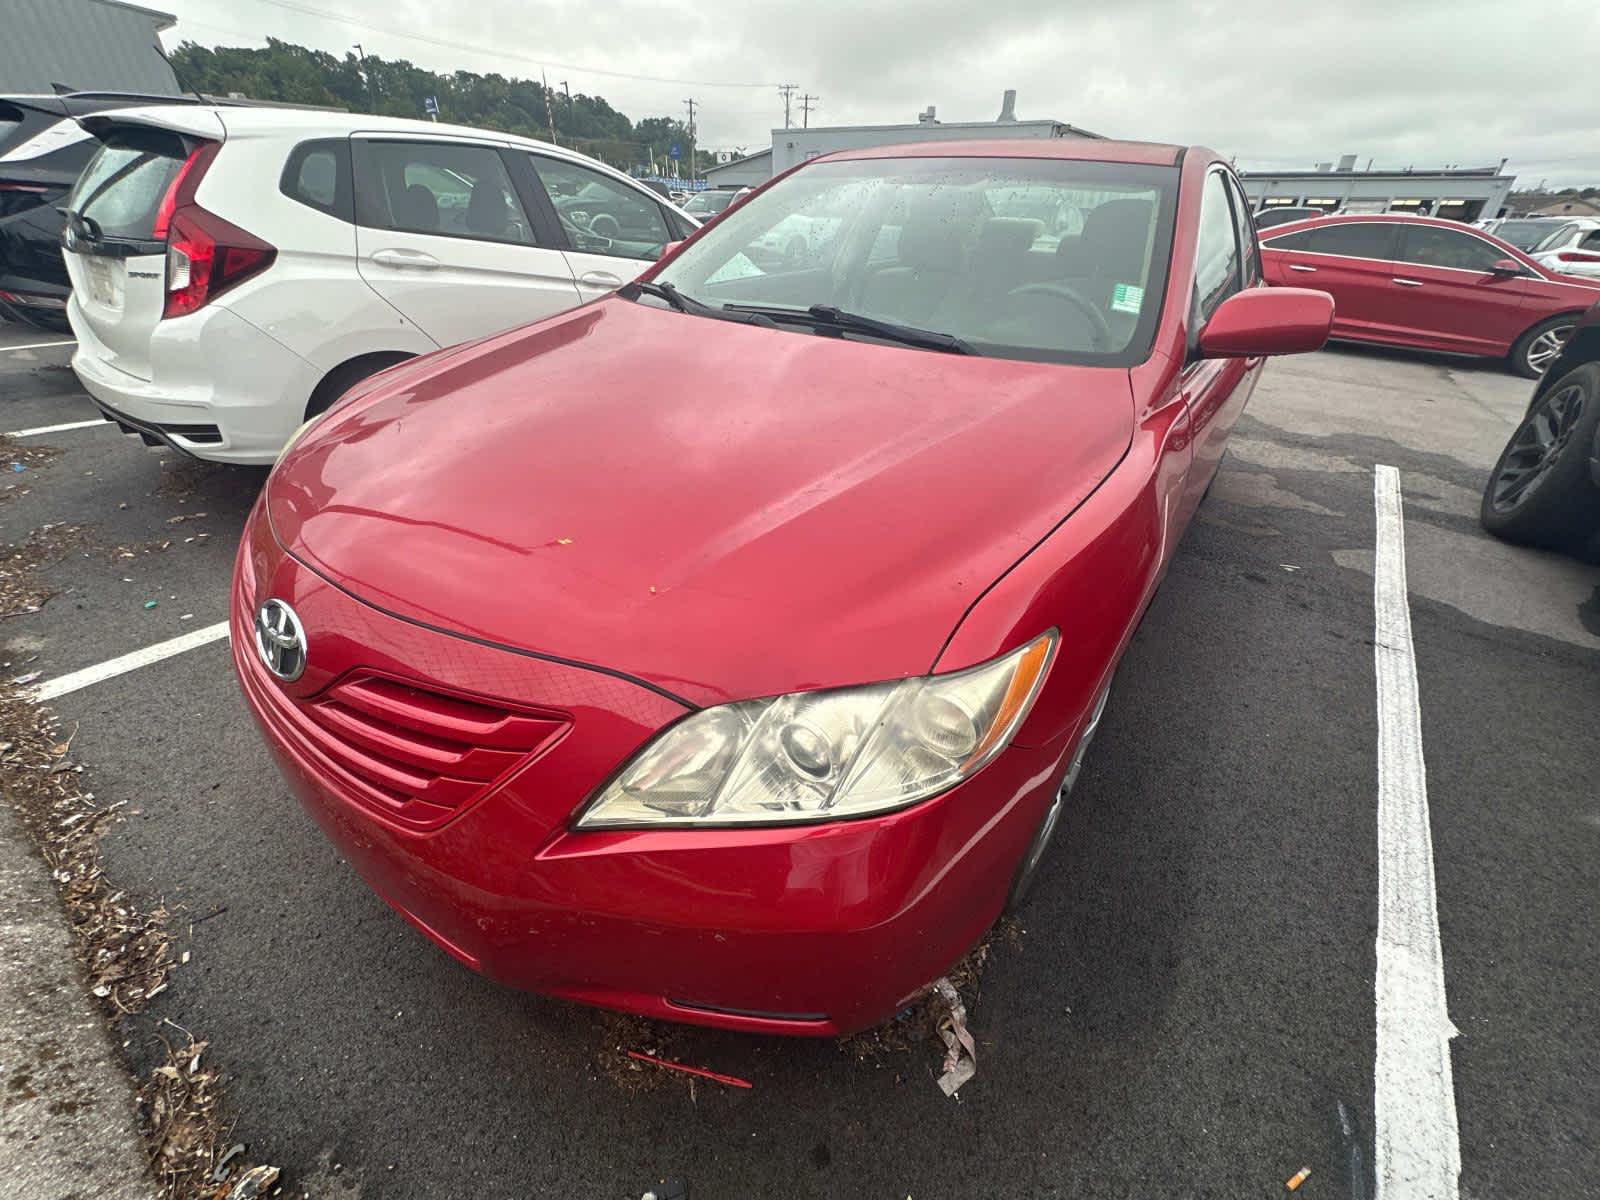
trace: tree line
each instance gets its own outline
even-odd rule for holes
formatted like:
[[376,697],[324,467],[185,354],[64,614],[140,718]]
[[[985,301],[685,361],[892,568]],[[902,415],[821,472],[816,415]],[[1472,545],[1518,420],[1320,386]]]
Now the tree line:
[[[646,117],[636,123],[601,97],[548,88],[540,81],[462,71],[445,74],[425,70],[404,59],[390,60],[347,52],[343,57],[268,37],[267,47],[205,47],[186,40],[169,57],[183,87],[219,97],[236,92],[252,99],[335,108],[356,112],[425,119],[425,100],[436,97],[440,120],[542,139],[554,140],[624,169],[649,165],[652,159],[665,172],[675,142],[687,157],[690,147],[685,123],[669,116]],[[700,169],[715,163],[712,154],[697,151]]]

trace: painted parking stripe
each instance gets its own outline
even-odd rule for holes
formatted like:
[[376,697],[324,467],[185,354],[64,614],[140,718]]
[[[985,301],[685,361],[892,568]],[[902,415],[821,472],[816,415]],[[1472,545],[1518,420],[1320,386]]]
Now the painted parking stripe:
[[1378,852],[1379,900],[1376,960],[1375,1162],[1378,1200],[1459,1200],[1460,1148],[1449,1041],[1457,1032],[1448,1018],[1422,741],[1418,683],[1407,592],[1402,501],[1398,470],[1379,464],[1374,475],[1377,534],[1374,576],[1376,682],[1378,719]]
[[4,432],[0,436],[12,438],[25,438],[98,426],[109,425],[103,418],[94,419]]
[[59,341],[5,346],[0,346],[0,352],[5,352],[33,350],[76,345],[76,341],[72,339]]
[[222,622],[196,629],[178,637],[146,647],[36,685],[31,696],[35,702],[45,702],[228,637],[228,621]]

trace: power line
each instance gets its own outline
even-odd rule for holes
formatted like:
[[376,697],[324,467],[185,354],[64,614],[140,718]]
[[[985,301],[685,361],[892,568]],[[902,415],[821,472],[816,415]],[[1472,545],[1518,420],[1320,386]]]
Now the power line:
[[[341,13],[292,0],[258,0],[258,2],[283,9],[364,28],[376,32],[450,49],[462,50],[504,60],[513,58],[504,48],[496,49],[379,25]],[[685,79],[637,74],[553,61],[534,59],[544,67],[634,81],[725,88],[765,88],[773,86],[766,82],[738,82]]]

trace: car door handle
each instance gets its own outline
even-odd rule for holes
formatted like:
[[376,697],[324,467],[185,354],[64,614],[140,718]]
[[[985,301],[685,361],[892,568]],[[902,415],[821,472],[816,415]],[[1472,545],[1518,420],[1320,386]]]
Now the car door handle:
[[607,271],[596,270],[584,273],[580,278],[581,283],[594,287],[613,288],[620,287],[624,282],[619,276]]
[[1289,264],[1289,270],[1307,273],[1315,273],[1317,268],[1311,266],[1296,264]]
[[1396,285],[1408,287],[1419,287],[1423,286],[1423,282],[1413,280],[1398,278],[1392,279]]
[[370,256],[373,262],[387,267],[433,270],[440,266],[439,260],[427,252],[398,248],[389,248],[375,251]]

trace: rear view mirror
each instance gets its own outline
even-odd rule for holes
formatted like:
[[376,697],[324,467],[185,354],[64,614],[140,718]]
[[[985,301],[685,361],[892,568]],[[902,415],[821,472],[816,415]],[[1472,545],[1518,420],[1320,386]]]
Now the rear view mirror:
[[1208,358],[1257,357],[1310,352],[1322,348],[1329,334],[1334,312],[1334,301],[1326,292],[1295,288],[1259,287],[1237,293],[1223,302],[1212,315],[1198,338],[1199,357]]
[[1517,275],[1522,273],[1523,269],[1522,265],[1514,259],[1504,258],[1495,262],[1491,268],[1491,272],[1496,275]]

